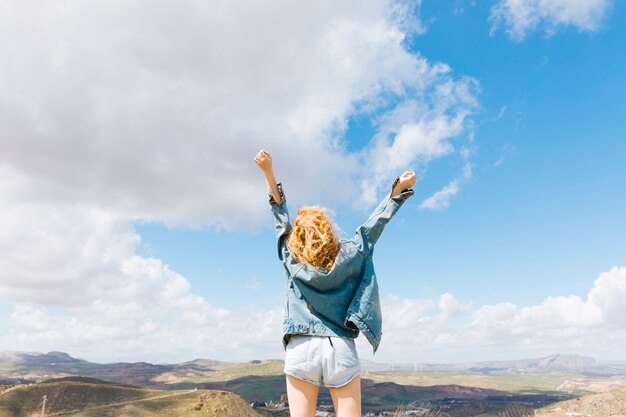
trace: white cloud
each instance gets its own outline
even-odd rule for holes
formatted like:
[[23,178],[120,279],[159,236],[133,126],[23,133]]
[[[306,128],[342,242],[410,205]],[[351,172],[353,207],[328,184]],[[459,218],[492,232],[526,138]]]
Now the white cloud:
[[426,208],[430,209],[437,210],[443,209],[449,207],[450,199],[457,194],[459,190],[458,181],[453,179],[450,183],[434,194],[423,201],[420,206],[422,208]]
[[8,330],[3,328],[0,344],[4,349],[31,350],[63,350],[92,359],[113,360],[181,360],[199,356],[234,359],[278,356],[283,311],[262,306],[233,310],[211,304],[204,298],[193,294],[190,282],[158,259],[141,257],[135,254],[140,239],[127,221],[92,207],[53,205],[14,204],[10,206],[0,206],[0,271],[0,301],[14,302]]
[[38,205],[14,203],[0,206],[0,250],[4,254],[0,259],[0,269],[2,276],[0,283],[0,299],[7,301],[70,305],[100,297],[105,297],[123,290],[129,292],[128,299],[139,295],[139,289],[133,287],[134,283],[128,280],[121,270],[123,261],[130,258],[139,239],[129,223],[101,210],[86,206],[45,204]]
[[[216,225],[228,228],[258,226],[266,220],[264,183],[251,158],[262,146],[273,152],[278,176],[284,181],[292,202],[314,198],[346,203],[355,201],[358,191],[348,185],[358,178],[375,187],[394,176],[387,164],[395,170],[452,152],[448,140],[462,131],[464,119],[475,104],[473,79],[453,80],[449,68],[408,52],[402,44],[408,30],[422,30],[408,3],[381,0],[370,2],[318,2],[303,14],[302,5],[284,0],[252,4],[235,0],[208,8],[199,2],[99,1],[84,3],[65,0],[57,2],[0,2],[0,36],[13,41],[0,45],[0,138],[0,166],[10,167],[15,175],[24,176],[24,196],[36,201],[83,202],[129,217],[189,225]],[[401,119],[382,126],[374,151],[363,154],[346,152],[342,137],[351,114],[407,107],[414,109]],[[372,172],[369,158],[377,162]]]
[[424,200],[420,205],[421,209],[441,210],[449,207],[450,201],[460,190],[461,185],[471,179],[473,171],[473,164],[467,160],[471,155],[472,151],[466,148],[460,151],[466,161],[463,167],[463,169],[460,175],[450,181],[448,185],[444,186],[443,188]]
[[626,294],[626,268],[622,268],[615,267],[607,272],[603,272],[596,280],[593,288],[590,292],[584,307],[581,313],[585,313],[590,319],[609,324],[618,328],[623,328],[626,323],[626,307],[623,301]]
[[438,303],[438,308],[439,308],[441,317],[444,321],[454,317],[463,315],[469,313],[471,310],[471,303],[462,303],[457,300],[451,293],[445,293],[440,296]]
[[265,358],[281,358],[281,335],[283,311],[256,307],[233,311],[214,308],[198,301],[195,305],[180,304],[179,308],[149,303],[121,305],[95,302],[87,306],[60,311],[28,304],[16,304],[11,316],[11,326],[8,332],[0,336],[3,346],[13,349],[31,351],[35,350],[48,351],[52,349],[66,351],[76,356],[98,361],[124,360],[129,361],[178,362],[199,357],[227,360],[247,360]]
[[[0,0],[0,37],[12,41],[0,43],[0,248],[0,300],[15,304],[9,331],[0,337],[1,345],[30,350],[53,346],[79,354],[91,352],[103,358],[112,351],[129,360],[173,353],[227,358],[234,353],[247,357],[275,352],[283,312],[264,308],[233,311],[193,294],[189,281],[158,259],[136,255],[140,238],[132,227],[133,220],[151,220],[171,225],[255,228],[268,221],[265,185],[251,158],[262,146],[273,153],[277,173],[292,204],[311,200],[363,207],[362,202],[372,203],[398,172],[410,167],[424,172],[427,162],[462,150],[468,119],[477,105],[478,82],[468,77],[456,79],[447,65],[430,61],[404,48],[407,34],[424,32],[414,3],[379,1],[317,2],[303,13],[303,4],[286,1],[255,3],[232,1],[209,6],[194,0],[167,2],[97,0],[86,3],[68,0],[21,2]],[[362,151],[348,152],[344,137],[349,118],[359,113],[373,119],[378,133]],[[362,196],[356,182],[367,192]]]
[[[220,307],[192,293],[190,283],[159,260],[134,255],[139,241],[134,232],[118,221],[95,211],[65,218],[60,214],[68,212],[48,210],[45,219],[26,230],[44,242],[33,250],[44,250],[46,241],[52,249],[62,243],[69,249],[50,253],[50,259],[41,266],[51,269],[49,276],[29,267],[13,269],[6,261],[0,268],[6,274],[0,282],[0,298],[16,301],[9,326],[0,337],[0,345],[10,349],[25,350],[62,350],[94,360],[128,360],[179,361],[201,356],[227,360],[246,360],[263,357],[282,358],[280,341],[283,310],[262,305],[236,309]],[[571,351],[609,359],[626,353],[619,346],[626,346],[626,306],[622,301],[626,295],[626,267],[615,267],[609,271],[601,273],[585,298],[576,295],[548,297],[538,305],[520,306],[505,302],[475,307],[472,301],[458,300],[452,293],[445,293],[434,299],[411,299],[390,295],[383,298],[383,342],[376,356],[376,360],[411,361],[441,361],[520,357]],[[48,229],[67,231],[64,243],[47,234]],[[98,239],[86,238],[80,231],[99,229]],[[359,342],[361,352],[368,358],[370,349],[362,338]],[[23,211],[24,219],[38,218],[31,213]],[[24,235],[25,242],[33,242],[34,238]],[[7,231],[9,225],[3,223],[0,230]],[[7,251],[8,258],[15,257],[14,253]],[[33,287],[42,291],[25,291]]]
[[[601,273],[585,298],[574,295],[548,297],[539,305],[519,306],[506,302],[475,307],[473,302],[461,302],[449,293],[442,294],[438,300],[426,299],[406,299],[395,296],[383,297],[384,336],[376,360],[433,362],[440,361],[489,360],[496,358],[508,359],[572,352],[594,356],[600,359],[616,359],[626,354],[626,321],[626,306],[622,301],[626,295],[626,267],[614,267],[610,271]],[[366,357],[371,356],[365,342],[361,340],[360,347]]]
[[504,26],[507,33],[510,37],[518,41],[523,40],[532,30],[544,30],[548,35],[552,35],[559,27],[572,26],[581,31],[596,31],[611,5],[611,0],[502,0],[492,7],[490,18],[492,25],[491,31],[492,35],[499,27]]

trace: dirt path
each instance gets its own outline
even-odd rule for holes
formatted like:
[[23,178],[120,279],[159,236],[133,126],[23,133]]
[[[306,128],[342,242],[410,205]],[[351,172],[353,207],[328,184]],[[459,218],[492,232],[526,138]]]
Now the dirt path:
[[59,416],[67,414],[80,412],[93,410],[98,409],[123,405],[154,400],[159,399],[167,398],[181,395],[185,395],[197,391],[197,388],[192,390],[178,392],[171,394],[163,395],[152,397],[126,401],[116,403],[112,403],[104,405],[94,406],[82,409],[76,410],[65,411],[53,413],[47,413],[44,415],[50,417],[55,416]]
[[557,387],[556,390],[560,390],[559,391],[563,390],[566,385],[569,384],[570,380],[567,379]]

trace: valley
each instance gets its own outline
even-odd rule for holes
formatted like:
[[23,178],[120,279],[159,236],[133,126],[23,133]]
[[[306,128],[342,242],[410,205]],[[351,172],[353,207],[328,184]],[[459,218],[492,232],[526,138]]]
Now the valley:
[[[46,394],[49,408],[46,415],[89,416],[167,416],[210,415],[207,411],[226,407],[232,415],[258,415],[280,417],[288,414],[282,360],[256,360],[239,363],[201,359],[175,364],[125,363],[99,364],[76,358],[62,352],[39,353],[2,352],[0,359],[0,417],[29,417],[42,408],[42,398]],[[547,414],[573,409],[599,408],[588,404],[610,403],[609,410],[624,410],[621,393],[626,391],[626,373],[620,375],[619,368],[612,367],[605,370],[592,360],[577,357],[557,355],[535,360],[490,363],[437,365],[419,366],[363,363],[362,386],[364,416],[394,415],[394,410],[403,409],[416,415],[437,415],[451,417],[492,416],[523,417],[537,412]],[[332,403],[328,390],[321,389],[318,400],[318,411],[332,417]],[[201,401],[203,413],[190,413]]]

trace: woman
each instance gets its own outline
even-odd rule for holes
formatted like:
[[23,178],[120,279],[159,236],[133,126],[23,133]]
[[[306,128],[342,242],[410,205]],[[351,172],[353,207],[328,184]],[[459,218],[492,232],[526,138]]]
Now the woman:
[[375,350],[380,343],[382,322],[378,290],[372,259],[374,246],[385,226],[408,197],[414,194],[412,188],[416,181],[415,174],[409,170],[396,179],[390,193],[379,205],[351,239],[339,239],[324,209],[320,207],[302,207],[291,225],[282,186],[276,182],[270,154],[262,149],[255,157],[255,161],[264,174],[269,190],[269,199],[276,226],[278,255],[286,271],[286,300],[283,330],[283,345],[286,351],[285,364],[287,391],[291,417],[314,417],[319,386],[328,387],[338,417],[361,416],[360,364],[354,341],[361,331]]

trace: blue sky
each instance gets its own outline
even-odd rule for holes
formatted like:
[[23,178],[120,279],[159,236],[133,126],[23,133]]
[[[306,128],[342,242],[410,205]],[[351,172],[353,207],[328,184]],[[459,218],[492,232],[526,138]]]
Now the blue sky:
[[[385,323],[383,343],[374,360],[440,362],[520,358],[560,353],[583,353],[603,360],[623,359],[626,334],[620,295],[626,295],[626,216],[625,124],[626,8],[621,2],[577,0],[579,15],[566,9],[545,10],[532,0],[519,2],[526,10],[508,9],[509,1],[424,1],[410,9],[401,8],[401,20],[390,18],[389,8],[407,3],[373,2],[372,8],[355,14],[355,4],[319,6],[307,21],[286,5],[275,2],[252,23],[248,12],[233,6],[224,27],[192,30],[159,49],[158,29],[170,9],[157,10],[140,25],[119,33],[119,41],[103,42],[104,33],[76,26],[75,33],[87,33],[85,45],[60,37],[58,49],[45,56],[61,68],[44,76],[29,68],[17,80],[44,79],[20,101],[10,92],[2,95],[1,105],[11,109],[14,122],[1,132],[0,183],[4,202],[5,248],[12,248],[1,267],[8,274],[0,293],[0,350],[61,350],[93,360],[183,361],[197,357],[230,360],[279,357],[284,276],[275,252],[272,222],[266,202],[264,180],[251,158],[262,147],[273,153],[276,176],[284,185],[292,214],[303,204],[324,204],[335,210],[335,221],[348,237],[384,194],[394,176],[409,168],[420,175],[414,194],[384,231],[375,253]],[[92,17],[104,28],[110,17],[123,29],[144,13],[119,4],[108,6],[101,21],[94,10],[71,6],[69,15]],[[410,157],[404,163],[394,147],[405,128],[422,123],[443,151],[422,150],[428,134],[403,135]],[[82,107],[58,109],[52,82],[76,70],[68,90]],[[94,41],[105,43],[92,62],[111,62],[97,69],[68,58]],[[197,18],[188,4],[172,16],[192,28],[219,18],[204,10]],[[208,59],[181,47],[198,34],[225,38],[223,45],[197,43]],[[328,39],[332,55],[314,55],[309,45]],[[38,59],[14,49],[18,69]],[[426,201],[453,184],[453,193],[429,206]],[[16,76],[9,67],[0,67],[1,86]],[[293,18],[283,33],[264,29]],[[363,357],[373,358],[362,338],[358,345]],[[35,131],[27,121],[34,113],[39,124]],[[27,10],[50,26],[59,24]],[[439,63],[450,68],[432,76]],[[23,33],[17,24],[2,30]],[[126,73],[138,83],[125,86]],[[282,45],[281,53],[263,47]],[[432,120],[445,125],[439,134]],[[245,31],[263,33],[255,39]]]
[[[616,3],[600,29],[590,34],[567,28],[550,37],[535,32],[519,44],[500,33],[490,37],[486,3],[465,6],[461,14],[452,3],[426,1],[422,6],[422,19],[428,22],[427,32],[408,41],[411,51],[449,64],[455,73],[474,77],[481,82],[481,109],[475,117],[477,150],[475,176],[444,211],[421,210],[418,203],[439,189],[459,168],[459,161],[452,158],[432,162],[425,177],[417,184],[415,197],[405,206],[387,230],[377,249],[377,266],[385,292],[419,297],[450,291],[483,304],[505,300],[524,305],[539,302],[548,295],[571,294],[586,295],[597,272],[626,263],[626,245],[620,231],[626,230],[625,197],[626,172],[623,168],[626,150],[624,113],[626,55],[620,42],[620,5]],[[257,234],[169,229],[159,224],[135,224],[147,254],[156,255],[192,281],[198,292],[239,305],[281,300],[281,268],[274,258],[272,222],[269,214],[264,229]],[[362,213],[348,211],[337,213],[336,222],[349,236],[364,218]],[[348,146],[358,150],[371,139],[372,129],[361,127],[347,131]],[[281,175],[281,160],[274,161],[278,181],[289,181]],[[264,187],[262,175],[258,176],[258,187]],[[355,123],[368,124],[360,115]],[[233,294],[235,287],[245,291]]]

